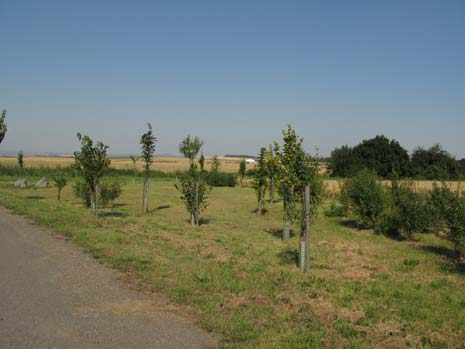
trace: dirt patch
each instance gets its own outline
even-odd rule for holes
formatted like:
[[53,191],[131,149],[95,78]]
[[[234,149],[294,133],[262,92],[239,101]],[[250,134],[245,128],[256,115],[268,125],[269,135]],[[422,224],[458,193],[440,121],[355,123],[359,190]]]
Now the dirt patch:
[[375,260],[372,256],[372,251],[367,250],[358,244],[346,242],[340,242],[342,243],[337,243],[332,246],[327,246],[326,248],[333,251],[333,260],[335,264],[326,270],[318,270],[318,274],[324,277],[328,277],[330,278],[334,276],[334,269],[341,269],[339,276],[346,280],[353,281],[364,281],[369,280],[374,272],[378,273],[381,271],[380,266],[375,264]]
[[342,319],[354,324],[365,316],[364,312],[359,310],[354,310],[346,308],[338,308],[327,300],[320,298],[311,298],[304,294],[298,293],[284,293],[277,296],[276,299],[283,304],[290,308],[306,306],[316,317],[324,322],[329,322],[335,319]]
[[405,329],[404,327],[401,323],[394,321],[389,321],[387,322],[379,323],[374,326],[373,325],[372,331],[374,335],[381,336],[389,336],[398,335],[402,333]]
[[401,337],[397,336],[396,337],[388,338],[377,344],[375,346],[376,349],[403,349],[408,347],[408,346],[405,339]]

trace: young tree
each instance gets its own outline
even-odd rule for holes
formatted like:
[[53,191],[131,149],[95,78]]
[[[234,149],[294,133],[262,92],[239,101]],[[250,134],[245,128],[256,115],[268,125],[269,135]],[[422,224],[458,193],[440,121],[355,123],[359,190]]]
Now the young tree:
[[5,122],[6,114],[6,110],[3,110],[0,119],[0,142],[1,144],[6,134],[7,130],[7,126]]
[[132,181],[133,185],[135,183],[135,179],[137,172],[136,165],[138,158],[138,157],[131,155],[130,154],[130,158],[132,162],[133,166],[133,177]]
[[204,168],[204,160],[203,153],[197,165],[194,160],[201,148],[202,142],[196,137],[193,141],[188,135],[182,142],[179,148],[180,151],[185,157],[190,159],[191,163],[188,171],[184,173],[178,173],[177,180],[175,186],[181,193],[181,198],[184,202],[188,211],[191,216],[191,224],[194,226],[199,224],[200,214],[201,210],[205,209],[207,205],[207,194],[210,189],[207,183],[207,172]]
[[217,155],[214,155],[212,159],[212,163],[210,171],[213,172],[219,172],[221,164],[220,165],[220,160],[219,160]]
[[153,135],[152,129],[152,125],[148,122],[148,131],[141,136],[140,143],[142,147],[142,154],[141,156],[144,162],[144,173],[143,196],[143,209],[144,213],[148,213],[148,207],[149,185],[150,168],[153,161],[153,157],[155,150],[155,144],[157,140]]
[[257,195],[257,214],[263,214],[264,204],[264,200],[266,192],[267,183],[268,175],[268,169],[266,163],[266,150],[263,146],[260,150],[259,156],[257,162],[256,171],[254,180],[253,185]]
[[[280,160],[279,173],[280,189],[283,197],[284,207],[284,223],[283,238],[288,241],[290,233],[290,225],[292,221],[297,221],[300,226],[300,256],[301,266],[304,271],[309,270],[310,253],[310,224],[316,217],[318,208],[321,203],[323,184],[321,176],[319,173],[319,161],[318,157],[311,157],[305,153],[302,146],[303,138],[299,138],[289,124],[287,131],[283,131],[283,139],[284,143],[282,152],[279,156]],[[301,210],[297,209],[296,202],[301,201]]]
[[269,145],[269,149],[266,153],[266,163],[267,171],[269,178],[268,177],[269,193],[269,202],[272,203],[274,202],[274,198],[276,183],[276,177],[278,176],[279,166],[279,146],[277,142],[274,142],[274,145]]
[[301,268],[305,271],[309,271],[310,267],[310,236],[311,226],[318,214],[318,209],[321,205],[324,187],[323,180],[319,170],[320,164],[320,160],[317,156],[313,157],[307,154],[302,159],[301,165],[303,169],[299,174],[299,184],[298,184],[302,205],[301,214],[299,218],[301,227],[301,253],[300,257],[301,263]]
[[193,138],[192,140],[189,134],[185,139],[183,139],[179,147],[179,152],[189,159],[191,164],[193,164],[195,158],[204,144],[203,140],[202,142],[198,137]]
[[452,202],[451,200],[450,205],[446,211],[446,215],[445,219],[449,231],[448,234],[448,240],[452,243],[455,254],[454,259],[456,266],[459,267],[465,253],[465,197],[463,193],[461,195],[458,190],[453,197]]
[[240,162],[239,167],[239,171],[238,171],[240,179],[240,184],[242,187],[243,183],[243,180],[245,176],[246,172],[246,160],[244,159],[243,158]]
[[283,138],[283,147],[280,156],[279,178],[281,195],[283,198],[283,208],[284,214],[283,218],[284,222],[283,234],[283,238],[286,242],[289,239],[291,230],[291,222],[297,218],[296,207],[296,193],[298,193],[299,177],[299,173],[303,170],[302,165],[302,159],[305,155],[302,149],[302,145],[303,139],[298,137],[290,125],[288,125],[287,131],[282,130]]
[[108,147],[99,141],[94,147],[93,140],[88,136],[79,134],[78,132],[77,137],[81,144],[81,148],[79,152],[78,151],[74,152],[75,164],[88,187],[90,191],[90,198],[92,211],[95,216],[98,217],[99,199],[99,189],[100,179],[108,168],[110,164],[110,161],[107,156],[107,151]]
[[61,201],[61,192],[63,188],[67,185],[67,181],[63,174],[61,174],[53,178],[58,190],[57,196],[57,200],[60,201]]
[[205,158],[203,152],[200,157],[198,162],[200,167],[200,170],[203,171],[205,170]]
[[19,176],[21,176],[23,171],[24,163],[23,159],[24,155],[22,151],[23,150],[20,150],[17,157],[19,172]]

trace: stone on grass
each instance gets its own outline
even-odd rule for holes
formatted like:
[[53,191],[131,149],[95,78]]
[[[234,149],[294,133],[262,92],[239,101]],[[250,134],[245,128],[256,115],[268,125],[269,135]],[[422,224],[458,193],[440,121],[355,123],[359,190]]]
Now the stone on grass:
[[50,181],[44,177],[43,177],[38,181],[36,182],[35,187],[38,188],[43,188],[50,187]]
[[27,179],[20,179],[22,180],[17,180],[14,184],[15,187],[22,188],[27,188]]

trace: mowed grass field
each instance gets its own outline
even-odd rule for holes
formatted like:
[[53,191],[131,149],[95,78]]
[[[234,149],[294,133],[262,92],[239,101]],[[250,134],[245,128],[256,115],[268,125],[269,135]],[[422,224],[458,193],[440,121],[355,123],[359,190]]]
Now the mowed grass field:
[[162,292],[182,307],[172,310],[191,317],[201,326],[221,336],[222,348],[465,348],[465,274],[453,268],[447,257],[451,252],[449,243],[432,234],[419,235],[417,241],[398,241],[367,231],[353,230],[351,222],[341,218],[329,218],[321,214],[312,228],[311,273],[302,273],[296,267],[298,236],[293,236],[288,244],[281,241],[282,217],[281,203],[267,204],[268,212],[263,216],[255,215],[256,201],[254,190],[247,188],[214,188],[209,197],[209,206],[203,215],[204,224],[198,227],[190,227],[187,213],[172,180],[151,180],[150,211],[147,215],[141,212],[142,183],[138,180],[134,185],[128,177],[122,194],[113,207],[102,210],[100,219],[95,219],[72,194],[72,182],[65,188],[62,202],[56,202],[56,188],[34,189],[19,189],[12,187],[13,177],[0,180],[0,204],[51,228],[74,242],[103,263],[124,272],[130,283],[147,292]]

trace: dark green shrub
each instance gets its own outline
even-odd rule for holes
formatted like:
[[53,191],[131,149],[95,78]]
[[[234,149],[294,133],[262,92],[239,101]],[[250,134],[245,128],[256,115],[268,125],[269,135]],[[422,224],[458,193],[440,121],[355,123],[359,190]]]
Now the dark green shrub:
[[81,181],[77,181],[73,187],[75,197],[81,199],[85,206],[89,208],[91,204],[91,193],[89,185],[85,182],[80,180]]
[[213,171],[208,174],[207,181],[208,185],[216,187],[234,187],[236,184],[236,175],[232,173],[228,173],[216,171]]
[[431,225],[434,233],[435,233],[447,230],[446,223],[446,214],[451,205],[455,198],[455,194],[447,186],[443,181],[441,187],[434,182],[432,191],[429,194],[429,209],[431,220]]
[[99,190],[99,196],[100,202],[104,208],[105,207],[106,207],[120,196],[122,192],[121,184],[116,181],[112,181],[114,182],[105,182],[101,183]]
[[392,198],[391,202],[393,206],[393,212],[398,215],[397,223],[400,223],[400,227],[401,231],[406,233],[407,237],[411,240],[413,233],[421,233],[426,231],[430,224],[430,217],[428,207],[428,199],[426,194],[415,192],[409,183],[403,183],[399,185],[396,181],[393,181],[392,190]]
[[372,172],[366,169],[360,171],[357,175],[344,183],[341,195],[341,203],[350,209],[348,210],[354,215],[357,222],[366,228],[374,228],[377,221],[384,211],[387,206],[387,195],[385,187],[379,182],[377,176]]
[[465,253],[465,196],[458,192],[453,194],[453,198],[450,202],[445,212],[445,219],[446,225],[448,229],[448,240],[452,243],[455,254],[454,259],[455,263],[459,265]]
[[415,191],[409,182],[399,183],[395,178],[392,183],[388,204],[381,216],[376,224],[376,231],[388,235],[399,235],[403,233],[407,235],[407,238],[411,239],[414,233],[421,233],[426,231],[429,227],[431,223],[428,194],[420,193]]
[[[122,191],[120,182],[113,181],[111,182],[104,182],[100,183],[99,192],[99,200],[102,206],[106,207],[115,200],[119,197]],[[86,207],[91,207],[91,191],[89,186],[86,182],[82,181],[77,181],[74,186],[74,193],[76,197],[82,200]]]

